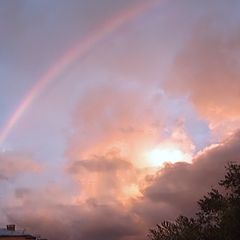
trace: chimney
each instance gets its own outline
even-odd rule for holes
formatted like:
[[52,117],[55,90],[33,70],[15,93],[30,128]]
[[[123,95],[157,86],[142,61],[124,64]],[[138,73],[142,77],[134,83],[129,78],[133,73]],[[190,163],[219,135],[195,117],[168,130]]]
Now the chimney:
[[11,231],[15,231],[15,225],[14,224],[10,224],[8,225],[7,226],[7,230]]

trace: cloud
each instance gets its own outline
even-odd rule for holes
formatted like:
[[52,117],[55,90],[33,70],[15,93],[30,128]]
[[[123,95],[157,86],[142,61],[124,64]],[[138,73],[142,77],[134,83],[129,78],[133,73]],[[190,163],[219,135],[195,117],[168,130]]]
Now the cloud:
[[[52,95],[56,95],[52,116],[46,117],[55,125],[56,118],[64,118],[57,109],[73,109],[64,103],[78,93],[78,102],[72,118],[71,135],[66,141],[64,169],[60,162],[54,162],[59,155],[44,153],[52,164],[39,178],[27,178],[1,191],[5,194],[1,206],[1,215],[10,222],[33,233],[38,233],[51,240],[72,240],[79,239],[100,240],[104,239],[117,240],[144,239],[149,227],[165,219],[173,219],[179,214],[192,215],[197,207],[196,201],[214,186],[224,174],[224,165],[229,161],[240,161],[240,132],[236,133],[221,143],[209,146],[197,154],[191,163],[180,162],[166,165],[161,168],[150,168],[150,162],[145,153],[158,148],[175,146],[190,155],[196,150],[204,148],[211,140],[207,122],[201,119],[192,108],[192,103],[200,114],[213,125],[220,121],[227,125],[232,120],[228,129],[235,130],[239,125],[237,119],[239,115],[239,27],[237,21],[230,20],[229,16],[234,7],[228,8],[222,14],[223,0],[219,9],[217,0],[214,4],[191,3],[165,6],[160,15],[156,8],[150,14],[149,21],[143,17],[128,27],[122,29],[115,37],[111,34],[108,40],[104,41],[78,67],[69,75],[64,75],[68,81],[61,86],[61,95],[55,91]],[[13,62],[22,71],[25,79],[34,79],[66,49],[83,36],[97,24],[130,4],[128,0],[112,4],[108,0],[104,0],[99,9],[95,3],[80,3],[66,6],[62,1],[56,8],[53,3],[46,12],[46,4],[31,3],[26,6],[27,17],[23,13],[23,5],[14,7],[16,18],[10,21],[4,39],[6,43],[5,52],[9,49],[13,50],[8,62]],[[30,172],[37,172],[40,168],[29,156],[12,153],[1,153],[0,158],[0,178],[1,184]],[[35,142],[45,143],[53,138],[49,134],[49,121],[47,121],[46,132],[39,130],[43,135],[36,140],[36,129],[31,132]],[[13,38],[19,30],[24,33],[18,40],[21,50],[16,46],[12,49],[13,42],[8,40]],[[177,56],[171,71],[168,69],[175,51],[181,46],[182,42],[186,43]],[[6,79],[12,79],[17,72],[19,83],[23,89],[21,73],[17,70],[6,75]],[[198,11],[207,14],[192,29],[188,35],[191,25],[198,17]],[[33,120],[33,116],[47,116],[40,109],[47,109],[36,107],[38,114],[29,114],[29,119]],[[161,84],[167,72],[171,72],[165,83],[164,91]],[[94,22],[83,23],[94,12]],[[49,107],[49,98],[45,98],[45,103],[42,98],[40,103]],[[42,26],[42,31],[37,33],[32,25]],[[23,63],[23,52],[30,47],[33,51],[28,51]],[[51,152],[55,152],[59,145],[50,145]],[[8,20],[12,12],[10,7],[6,12]],[[9,81],[9,88],[17,87]],[[42,39],[51,31],[50,38]],[[29,71],[29,62],[35,70]],[[105,13],[107,4],[109,10],[105,17]],[[53,8],[55,17],[51,17]],[[172,98],[171,93],[177,94]],[[79,15],[79,10],[84,13]],[[155,25],[152,21],[159,22]],[[28,146],[29,137],[26,141]]]
[[[105,81],[100,82],[99,85],[88,86],[80,98],[73,115],[73,127],[74,131],[69,139],[65,154],[68,164],[81,160],[90,159],[94,156],[104,156],[113,149],[117,149],[120,153],[121,157],[128,160],[135,168],[149,167],[149,162],[146,160],[145,153],[160,145],[163,141],[167,142],[172,141],[176,144],[184,148],[183,150],[190,151],[194,148],[192,141],[192,132],[193,126],[198,126],[201,131],[195,130],[198,136],[203,135],[208,135],[208,130],[203,129],[201,120],[196,121],[196,116],[187,102],[181,99],[173,99],[169,100],[167,95],[162,91],[149,84],[132,82],[123,85],[120,81],[111,81],[113,82]],[[194,140],[198,145],[198,141],[196,137]],[[203,136],[203,141],[202,145],[206,144]],[[86,164],[81,161],[81,165]]]
[[81,190],[78,199],[80,202],[91,199],[95,199],[102,204],[113,203],[120,201],[121,202],[125,202],[135,194],[133,190],[137,191],[137,181],[139,177],[138,171],[131,163],[129,159],[125,159],[121,156],[121,152],[116,149],[114,149],[104,155],[96,155],[88,158],[84,160],[78,160],[74,161],[67,165],[67,171],[74,179],[79,185]]
[[115,240],[136,235],[140,232],[139,225],[137,218],[127,212],[124,208],[124,206],[116,205],[115,206],[99,205],[89,201],[84,204],[71,206],[57,205],[46,208],[41,207],[40,201],[37,208],[33,207],[24,206],[20,208],[13,208],[8,210],[8,217],[9,221],[17,223],[19,227],[27,228],[28,231],[40,233],[45,237],[47,237],[52,240],[58,239],[61,240],[67,239],[71,240],[78,239],[86,239],[95,240],[110,239]]
[[[177,55],[169,76],[165,82],[165,87],[173,93],[187,95],[202,115],[208,119],[214,124],[225,119],[234,119],[240,117],[240,80],[240,66],[239,55],[240,39],[239,22],[236,16],[236,10],[240,5],[237,2],[229,4],[224,4],[224,13],[222,10],[223,4],[216,5],[214,9],[206,10],[204,18],[201,18],[192,28],[189,39],[185,42],[183,47]],[[225,17],[231,15],[231,18]]]
[[147,176],[145,186],[142,190],[143,197],[143,201],[137,202],[134,208],[137,213],[152,224],[155,224],[160,221],[166,219],[173,219],[179,214],[183,214],[192,215],[195,211],[197,207],[196,201],[210,190],[211,186],[217,186],[218,181],[223,178],[225,171],[224,166],[229,162],[235,162],[240,163],[240,132],[237,132],[222,143],[211,146],[205,149],[196,156],[191,164],[185,163],[168,164],[154,175]]
[[[212,186],[216,186],[218,181],[224,176],[225,171],[224,166],[230,161],[234,161],[240,163],[240,131],[236,133],[221,143],[210,146],[198,153],[191,164],[181,162],[173,164],[168,164],[155,173],[145,175],[144,179],[138,178],[137,183],[141,191],[141,195],[134,198],[129,197],[127,203],[118,199],[119,193],[121,196],[121,186],[125,186],[130,182],[127,178],[124,172],[134,173],[133,167],[120,158],[117,153],[85,160],[90,162],[88,164],[78,161],[72,165],[77,167],[68,169],[70,176],[77,176],[76,181],[83,180],[86,176],[97,173],[99,178],[100,182],[95,182],[95,187],[100,191],[92,198],[90,193],[86,199],[82,198],[82,188],[88,188],[89,186],[83,185],[78,189],[77,196],[79,200],[75,202],[73,194],[69,195],[65,190],[56,185],[42,189],[32,189],[18,188],[15,192],[18,202],[17,206],[12,206],[5,209],[5,213],[9,222],[14,222],[20,227],[25,228],[29,231],[39,233],[43,236],[53,240],[56,239],[92,239],[96,240],[109,239],[117,240],[120,239],[128,240],[133,239],[144,239],[146,233],[148,228],[161,221],[167,219],[172,220],[179,214],[192,215],[197,208],[196,201],[209,191]],[[127,182],[121,182],[123,178]],[[138,177],[137,173],[133,178]]]
[[91,172],[104,172],[115,171],[119,169],[122,169],[131,168],[131,164],[128,162],[124,160],[117,158],[112,158],[101,156],[93,156],[93,158],[91,159],[77,161],[73,163],[72,164],[69,170],[70,172],[75,173],[81,172],[81,171],[85,170]]
[[[29,178],[31,183],[33,178],[38,175],[39,176],[42,170],[42,166],[38,162],[34,161],[32,156],[21,152],[6,151],[0,153],[0,206],[1,204],[0,213],[1,216],[0,220],[0,224],[5,224],[7,220],[7,217],[5,213],[6,208],[12,204],[15,205],[16,201],[15,197],[13,193],[13,189],[18,185],[20,185]],[[24,193],[19,192],[18,197]]]
[[0,180],[11,180],[18,176],[27,172],[36,172],[40,171],[41,167],[38,163],[32,160],[32,157],[25,154],[13,152],[4,152],[0,153]]
[[27,188],[19,187],[21,188],[18,188],[15,190],[15,194],[16,198],[22,199],[23,198],[26,196],[29,196],[27,195],[31,194],[31,190]]

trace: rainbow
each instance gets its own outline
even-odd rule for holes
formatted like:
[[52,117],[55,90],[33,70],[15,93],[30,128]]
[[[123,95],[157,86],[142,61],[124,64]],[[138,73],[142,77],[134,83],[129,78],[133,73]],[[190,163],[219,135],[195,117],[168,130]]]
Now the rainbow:
[[68,51],[51,67],[48,70],[44,75],[39,78],[30,90],[25,96],[17,107],[15,111],[8,120],[0,132],[0,145],[5,141],[18,121],[41,92],[47,87],[49,83],[53,81],[58,77],[72,64],[78,59],[82,56],[87,53],[100,41],[109,34],[115,31],[120,27],[128,22],[137,16],[143,13],[152,8],[161,2],[161,0],[149,0],[151,1],[146,1],[141,4],[132,6],[130,8],[114,17],[107,22],[99,26],[98,28],[91,32],[85,37],[75,46]]

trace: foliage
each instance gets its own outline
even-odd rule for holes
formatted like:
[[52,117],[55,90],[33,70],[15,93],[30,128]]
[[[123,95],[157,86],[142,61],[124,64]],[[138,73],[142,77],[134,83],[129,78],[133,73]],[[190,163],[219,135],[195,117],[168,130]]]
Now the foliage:
[[150,240],[233,240],[240,239],[240,165],[233,163],[229,163],[226,167],[226,174],[223,180],[219,181],[219,186],[223,188],[222,194],[217,189],[212,189],[208,194],[198,201],[200,209],[196,214],[194,218],[190,218],[183,216],[178,217],[174,222],[164,221],[160,224],[155,227],[157,228],[150,229],[148,236]]

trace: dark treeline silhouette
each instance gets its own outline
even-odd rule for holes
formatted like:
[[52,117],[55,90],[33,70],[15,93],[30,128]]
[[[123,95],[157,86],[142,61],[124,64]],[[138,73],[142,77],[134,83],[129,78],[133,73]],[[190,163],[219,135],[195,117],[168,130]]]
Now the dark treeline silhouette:
[[154,228],[149,230],[148,238],[151,240],[235,240],[240,239],[240,165],[235,163],[229,163],[226,167],[226,173],[224,179],[219,182],[219,185],[222,191],[212,188],[208,194],[198,201],[198,203],[200,210],[191,218],[184,216],[179,216],[174,222],[164,221],[159,224]]

